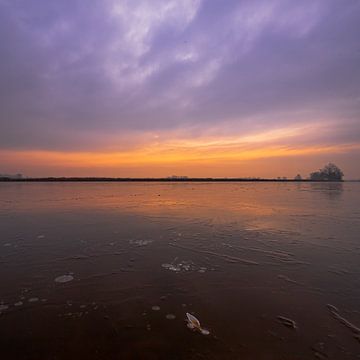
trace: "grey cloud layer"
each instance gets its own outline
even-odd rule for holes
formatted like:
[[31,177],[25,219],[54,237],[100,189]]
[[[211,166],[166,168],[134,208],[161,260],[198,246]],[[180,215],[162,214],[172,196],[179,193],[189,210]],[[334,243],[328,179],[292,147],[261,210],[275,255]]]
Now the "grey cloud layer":
[[360,46],[358,41],[360,33],[360,3],[356,1],[227,1],[174,0],[170,1],[91,1],[0,0],[0,77],[0,148],[58,149],[88,149],[105,143],[110,135],[125,136],[128,131],[160,131],[193,126],[201,133],[202,129],[229,123],[239,132],[269,129],[296,123],[333,120],[342,131],[327,136],[326,142],[351,142],[360,137],[359,112],[360,88]]

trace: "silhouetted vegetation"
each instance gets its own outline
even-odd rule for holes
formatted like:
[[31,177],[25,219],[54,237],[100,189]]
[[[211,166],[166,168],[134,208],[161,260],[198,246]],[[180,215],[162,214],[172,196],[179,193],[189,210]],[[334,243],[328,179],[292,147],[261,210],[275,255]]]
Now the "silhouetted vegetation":
[[158,178],[134,178],[126,177],[128,178],[106,177],[48,177],[36,178],[24,177],[20,174],[13,176],[0,174],[0,181],[3,182],[9,181],[24,182],[98,182],[174,182],[249,182],[274,182],[272,181],[281,182],[290,182],[295,181],[299,182],[314,181],[343,181],[344,174],[339,167],[332,163],[331,162],[318,171],[311,173],[309,179],[304,179],[299,173],[292,179],[287,179],[286,177],[268,178],[247,177],[245,178],[214,178],[210,177],[204,178],[196,178],[184,176],[174,176]]
[[318,171],[314,172],[310,174],[310,180],[317,181],[342,181],[343,179],[344,174],[339,167],[332,163],[326,164],[323,168]]

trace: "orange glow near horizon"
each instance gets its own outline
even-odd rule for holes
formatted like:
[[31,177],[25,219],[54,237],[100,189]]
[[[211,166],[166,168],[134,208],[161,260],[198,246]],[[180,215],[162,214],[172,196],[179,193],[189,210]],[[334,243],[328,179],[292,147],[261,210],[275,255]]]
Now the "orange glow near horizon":
[[[2,150],[0,154],[4,164],[16,164],[20,169],[30,164],[35,168],[58,168],[58,173],[62,172],[63,176],[67,176],[67,169],[77,169],[78,176],[90,176],[89,169],[97,170],[95,175],[100,177],[99,170],[113,169],[112,176],[118,176],[116,169],[127,168],[147,168],[147,176],[153,177],[164,176],[159,174],[158,169],[164,166],[171,166],[172,170],[198,167],[196,174],[185,174],[192,176],[201,176],[201,166],[210,166],[214,168],[214,176],[227,176],[226,167],[232,167],[235,163],[256,161],[260,159],[283,158],[292,158],[302,156],[315,156],[323,154],[339,154],[360,149],[360,144],[347,144],[332,146],[328,145],[308,146],[280,144],[284,137],[289,144],[292,138],[296,139],[304,131],[297,129],[280,130],[269,133],[238,137],[208,138],[159,141],[148,144],[144,144],[135,149],[122,151],[67,152],[63,151],[27,150]],[[216,168],[221,168],[224,174],[217,174]],[[82,169],[86,169],[86,173],[82,173]],[[122,176],[135,176],[131,174]]]
[[[324,144],[310,145],[310,141],[315,144],[314,135],[327,132],[329,128],[315,123],[309,126],[297,127],[288,127],[257,133],[238,135],[219,135],[216,128],[209,129],[205,135],[193,138],[186,131],[140,134],[137,138],[135,134],[129,134],[127,138],[130,142],[130,146],[123,150],[112,148],[112,144],[121,143],[121,139],[107,139],[106,146],[102,150],[82,151],[22,150],[0,150],[1,164],[15,172],[20,172],[30,176],[81,176],[158,177],[179,174],[197,177],[208,176],[218,177],[251,176],[271,177],[289,175],[295,172],[315,170],[323,164],[315,165],[315,159],[332,155],[327,161],[333,161],[333,156],[360,151],[360,143],[334,145]],[[309,143],[303,142],[305,138]]]

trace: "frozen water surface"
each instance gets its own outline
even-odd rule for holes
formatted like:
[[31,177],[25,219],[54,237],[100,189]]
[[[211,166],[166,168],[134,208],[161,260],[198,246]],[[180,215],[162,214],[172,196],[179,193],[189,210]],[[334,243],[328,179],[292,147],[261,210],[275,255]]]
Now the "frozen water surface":
[[[1,235],[0,268],[0,358],[9,360],[26,359],[142,359],[191,359],[229,360],[242,359],[334,359],[349,360],[358,359],[360,354],[360,183],[105,183],[0,183],[0,223]],[[198,328],[187,320],[186,312],[195,316],[201,324]]]

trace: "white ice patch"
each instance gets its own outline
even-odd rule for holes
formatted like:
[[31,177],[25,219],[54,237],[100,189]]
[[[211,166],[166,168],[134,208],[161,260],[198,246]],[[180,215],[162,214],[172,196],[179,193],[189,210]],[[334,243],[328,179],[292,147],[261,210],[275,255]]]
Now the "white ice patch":
[[177,263],[174,261],[171,263],[165,263],[161,265],[164,268],[170,271],[178,272],[182,272],[197,271],[201,273],[205,273],[207,271],[207,267],[199,267],[191,261],[182,261]]
[[128,242],[132,245],[135,245],[141,247],[146,246],[152,243],[154,241],[152,240],[139,240],[141,239],[133,240],[135,239],[131,240]]
[[61,275],[63,276],[59,276],[54,279],[55,282],[60,283],[66,283],[71,281],[75,278],[71,275]]
[[210,334],[209,330],[205,329],[202,329],[200,330],[201,334],[205,335],[209,335]]
[[180,272],[181,270],[182,269],[178,266],[171,264],[165,263],[161,265],[163,266],[162,267],[170,271]]

